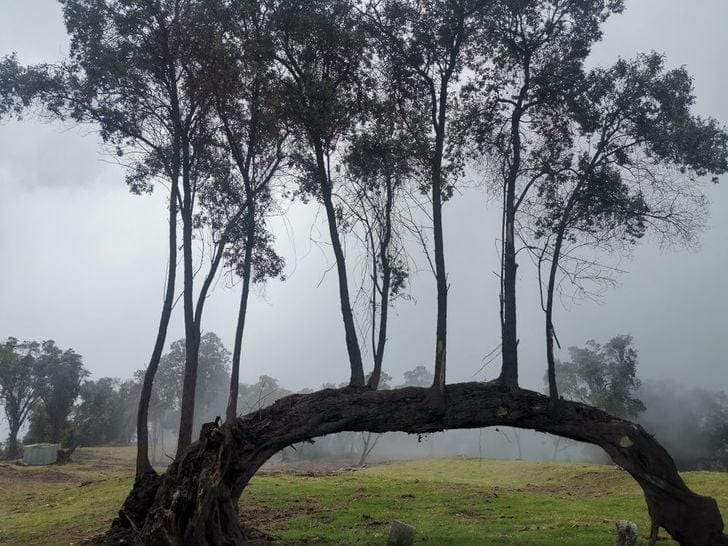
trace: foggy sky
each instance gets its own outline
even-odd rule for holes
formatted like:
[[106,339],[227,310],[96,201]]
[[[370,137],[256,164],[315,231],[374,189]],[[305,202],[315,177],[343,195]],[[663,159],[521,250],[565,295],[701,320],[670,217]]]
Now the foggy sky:
[[[158,322],[166,263],[165,195],[162,190],[150,196],[130,196],[123,182],[123,171],[105,155],[92,128],[43,123],[28,115],[26,120],[0,122],[0,338],[55,339],[61,347],[74,347],[95,376],[127,377],[147,364]],[[711,388],[728,389],[728,179],[706,189],[712,204],[708,231],[702,235],[700,249],[664,252],[649,240],[642,241],[632,259],[621,264],[629,273],[620,277],[620,286],[608,292],[600,304],[588,300],[557,309],[556,325],[563,348],[593,339],[604,341],[618,333],[632,333],[640,353],[640,375],[645,378],[669,378]],[[326,240],[326,232],[314,205],[292,205],[287,222],[274,223],[280,249],[288,262],[286,283],[273,281],[250,301],[240,381],[253,382],[263,373],[275,376],[288,388],[316,387],[327,381],[346,381],[349,374],[334,271],[321,278],[334,257],[311,239]],[[698,112],[728,123],[728,71],[727,2],[723,0],[628,0],[626,12],[607,23],[604,41],[596,46],[590,65],[610,64],[618,57],[654,50],[666,53],[670,66],[685,65],[694,77]],[[480,189],[464,189],[445,209],[446,255],[450,286],[448,358],[448,381],[472,380],[484,356],[499,344],[496,236],[500,217],[497,203],[488,204]],[[16,50],[22,63],[60,61],[68,46],[59,7],[55,0],[0,0],[0,55]],[[420,364],[432,365],[435,319],[435,300],[433,276],[424,268],[411,279],[412,302],[399,302],[392,314],[384,367],[398,381],[404,371]],[[545,365],[543,324],[533,267],[522,257],[519,281],[519,344],[522,385],[541,389]],[[219,280],[208,303],[202,329],[216,331],[231,349],[240,288],[224,277]],[[183,337],[181,311],[178,307],[167,342]],[[500,365],[496,360],[485,372],[493,378]]]

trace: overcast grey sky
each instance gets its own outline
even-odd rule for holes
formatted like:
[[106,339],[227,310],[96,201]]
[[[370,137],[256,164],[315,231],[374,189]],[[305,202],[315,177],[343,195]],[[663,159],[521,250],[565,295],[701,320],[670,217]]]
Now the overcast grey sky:
[[[0,338],[52,339],[81,353],[93,375],[125,377],[145,366],[156,332],[166,260],[164,193],[138,197],[126,192],[122,171],[104,156],[94,130],[28,120],[0,122]],[[710,229],[701,237],[700,249],[666,253],[644,240],[631,260],[621,265],[630,272],[620,278],[621,286],[607,293],[601,304],[587,301],[558,310],[558,333],[563,346],[582,344],[588,339],[606,340],[616,333],[633,333],[641,355],[641,375],[646,378],[670,378],[712,388],[728,389],[728,178],[719,186],[707,188],[711,203]],[[325,238],[314,205],[291,207],[288,229],[280,220],[276,225],[281,250],[289,262],[287,283],[273,282],[252,303],[246,328],[242,381],[252,382],[263,372],[277,377],[288,387],[299,388],[348,379],[348,367],[333,272],[318,283],[331,257],[310,241],[310,233]],[[728,71],[727,0],[627,0],[627,11],[606,24],[605,40],[595,48],[591,64],[609,64],[618,57],[651,50],[665,52],[671,65],[685,65],[695,78],[698,112],[728,122]],[[480,191],[465,190],[445,211],[446,250],[451,288],[448,359],[449,381],[468,380],[480,368],[482,357],[499,344],[496,236],[499,217],[496,205],[487,205]],[[23,63],[61,60],[68,45],[56,0],[0,0],[0,55],[16,50]],[[401,302],[393,313],[385,369],[396,378],[419,363],[431,366],[435,312],[432,276],[425,270],[412,278],[413,302]],[[519,300],[521,372],[525,386],[541,388],[544,367],[543,324],[532,267],[522,263]],[[238,289],[222,277],[211,296],[203,328],[217,332],[229,348],[232,344]],[[169,341],[182,337],[183,329],[179,311],[171,328]],[[497,371],[497,362],[489,367],[490,378]]]

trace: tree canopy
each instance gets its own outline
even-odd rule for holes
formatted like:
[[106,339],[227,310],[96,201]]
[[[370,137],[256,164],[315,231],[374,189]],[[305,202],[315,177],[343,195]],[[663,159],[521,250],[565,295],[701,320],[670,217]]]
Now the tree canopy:
[[[115,527],[164,543],[242,542],[236,501],[253,474],[275,451],[316,436],[344,431],[424,433],[447,428],[503,424],[533,428],[600,445],[643,485],[654,526],[663,526],[685,544],[726,543],[715,502],[692,493],[678,475],[673,461],[652,437],[626,421],[645,410],[637,397],[637,354],[628,335],[570,350],[570,361],[556,366],[554,296],[561,279],[579,285],[599,259],[586,259],[577,251],[597,252],[635,243],[652,227],[665,236],[689,240],[704,219],[702,179],[716,180],[728,170],[728,134],[716,120],[695,115],[692,82],[686,69],[669,69],[661,55],[649,53],[588,69],[586,61],[607,20],[625,9],[622,0],[387,0],[364,3],[351,0],[157,0],[61,0],[71,45],[69,57],[57,65],[19,66],[13,56],[0,62],[0,116],[37,103],[54,116],[93,125],[126,168],[128,188],[139,194],[163,185],[170,189],[167,213],[168,268],[157,336],[141,386],[137,426],[137,481]],[[264,408],[264,399],[284,394],[275,380],[262,376],[257,386],[241,389],[239,383],[250,284],[282,276],[283,264],[267,222],[291,198],[321,206],[325,216],[350,374],[348,386],[292,396]],[[501,371],[494,383],[447,385],[448,270],[445,249],[445,204],[456,198],[460,182],[476,177],[500,202],[501,230],[493,235],[499,246]],[[404,241],[407,230],[418,239],[433,275],[436,306],[432,375],[424,365],[407,372],[403,389],[383,389],[389,310],[412,276]],[[45,341],[38,350],[39,385],[31,431],[46,425],[50,438],[60,439],[77,395],[85,391],[79,413],[108,410],[99,399],[118,391],[112,381],[82,386],[85,373],[80,356]],[[541,284],[550,397],[519,389],[517,281],[520,256],[531,255],[541,281],[543,264],[549,264],[547,279]],[[204,333],[205,305],[214,283],[224,269],[242,280],[232,357],[213,333]],[[179,418],[177,450],[171,472],[159,477],[147,455],[151,406]],[[178,291],[186,334],[163,354]],[[367,260],[359,293],[352,289],[356,256]],[[353,307],[365,293],[366,326],[358,325]],[[16,367],[20,353],[11,346],[5,358]],[[595,406],[590,408],[559,398],[559,381],[563,395]],[[177,286],[178,251],[181,255],[182,287]],[[253,407],[257,411],[240,417],[238,406]],[[225,414],[225,423],[202,421]],[[362,342],[368,326],[371,348]],[[197,427],[202,441],[192,442]]]
[[587,403],[624,418],[634,418],[645,411],[645,406],[635,395],[641,383],[637,375],[638,352],[632,345],[632,336],[622,335],[614,337],[603,345],[591,340],[583,347],[569,347],[570,360],[557,365],[556,371],[561,393],[567,398]]

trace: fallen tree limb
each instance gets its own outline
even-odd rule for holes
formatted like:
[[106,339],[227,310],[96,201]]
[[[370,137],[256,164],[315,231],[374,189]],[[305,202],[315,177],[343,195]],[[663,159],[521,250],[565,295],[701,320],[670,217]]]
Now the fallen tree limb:
[[[197,544],[201,545],[240,544],[247,539],[238,519],[237,502],[246,485],[264,462],[286,446],[341,431],[427,433],[455,429],[507,426],[535,430],[601,446],[643,489],[653,523],[666,529],[683,546],[728,546],[721,515],[714,499],[694,494],[682,480],[671,457],[642,427],[582,404],[560,400],[555,410],[549,409],[549,398],[533,391],[505,389],[496,384],[464,383],[449,385],[443,393],[429,389],[415,388],[381,391],[358,388],[328,389],[309,394],[291,395],[266,408],[220,426],[210,423],[204,426],[199,439],[159,478],[143,478],[136,483],[110,533],[128,533],[135,527],[134,540],[147,544]],[[130,514],[139,519],[131,523]],[[150,495],[150,484],[156,494]]]

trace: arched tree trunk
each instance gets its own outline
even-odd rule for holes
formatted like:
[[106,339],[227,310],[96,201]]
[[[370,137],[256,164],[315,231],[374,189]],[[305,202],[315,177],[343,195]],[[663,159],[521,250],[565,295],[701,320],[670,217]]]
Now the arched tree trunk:
[[548,397],[532,391],[516,390],[494,384],[464,383],[447,386],[444,396],[433,396],[431,389],[414,388],[380,391],[352,388],[324,390],[310,394],[289,396],[264,409],[220,426],[210,423],[204,426],[199,441],[190,446],[156,482],[138,481],[112,528],[112,534],[125,533],[146,544],[199,545],[240,544],[246,537],[238,521],[237,501],[248,482],[264,462],[284,447],[317,437],[343,431],[382,433],[396,431],[418,434],[453,429],[505,426],[531,429],[601,446],[617,464],[631,474],[643,489],[652,519],[685,546],[728,545],[728,539],[723,533],[723,522],[715,500],[692,493],[681,478],[670,455],[641,427],[580,403],[561,401],[555,412],[550,410]]

